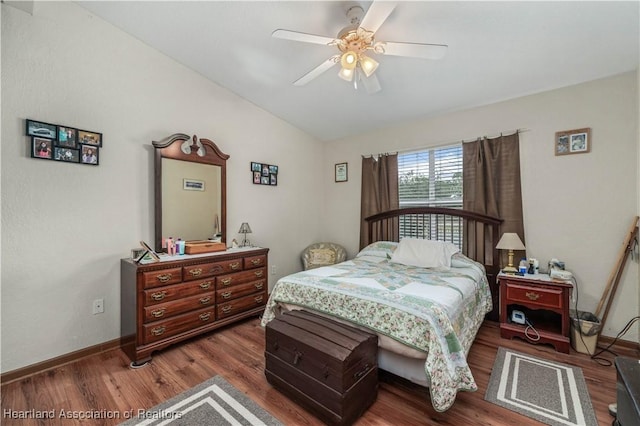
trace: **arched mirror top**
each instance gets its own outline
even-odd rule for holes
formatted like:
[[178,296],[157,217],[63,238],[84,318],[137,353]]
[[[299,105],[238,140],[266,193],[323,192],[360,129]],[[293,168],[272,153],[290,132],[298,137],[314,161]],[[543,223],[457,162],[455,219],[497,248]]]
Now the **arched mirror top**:
[[209,240],[226,241],[226,161],[230,156],[223,153],[212,140],[177,133],[162,140],[152,142],[155,149],[155,249],[163,252],[162,243],[163,237],[181,238],[185,240]]

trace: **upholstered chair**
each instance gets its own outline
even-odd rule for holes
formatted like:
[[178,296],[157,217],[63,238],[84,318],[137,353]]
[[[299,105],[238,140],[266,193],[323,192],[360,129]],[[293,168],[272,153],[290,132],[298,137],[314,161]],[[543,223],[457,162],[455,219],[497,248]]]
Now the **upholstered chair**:
[[346,260],[346,250],[341,246],[337,244],[329,242],[323,242],[319,243],[315,243],[310,245],[304,249],[301,255],[304,270],[307,270],[315,268],[339,263]]

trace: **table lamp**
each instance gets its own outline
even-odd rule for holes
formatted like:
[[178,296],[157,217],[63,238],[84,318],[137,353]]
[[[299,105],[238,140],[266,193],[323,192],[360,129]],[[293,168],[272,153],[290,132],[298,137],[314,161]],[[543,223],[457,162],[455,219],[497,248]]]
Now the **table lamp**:
[[525,250],[525,247],[518,235],[515,233],[504,233],[498,243],[496,248],[502,250],[508,250],[508,265],[503,268],[502,272],[507,273],[515,273],[519,271],[515,268],[513,264],[514,250]]
[[250,245],[250,243],[248,239],[247,240],[247,235],[248,233],[252,233],[252,231],[248,223],[244,222],[243,222],[238,232],[239,233],[244,234],[243,242],[242,243],[241,247],[246,247]]

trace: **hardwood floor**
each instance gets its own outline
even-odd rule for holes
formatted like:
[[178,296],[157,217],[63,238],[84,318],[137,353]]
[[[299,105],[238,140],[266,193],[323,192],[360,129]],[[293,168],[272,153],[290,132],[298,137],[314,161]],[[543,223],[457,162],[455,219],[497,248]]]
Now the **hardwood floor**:
[[[264,330],[256,318],[222,329],[155,354],[151,363],[143,368],[131,369],[126,354],[117,349],[4,385],[1,390],[2,425],[116,425],[124,420],[124,413],[149,408],[215,375],[221,376],[287,425],[323,425],[320,421],[287,399],[269,385],[264,376]],[[388,375],[382,375],[377,401],[357,422],[358,426],[381,425],[536,425],[540,423],[485,401],[484,397],[498,346],[577,366],[582,368],[599,424],[610,425],[613,419],[608,412],[608,405],[616,400],[616,372],[614,366],[602,366],[585,355],[573,351],[568,355],[555,352],[550,346],[529,344],[517,339],[511,341],[500,339],[498,324],[485,321],[470,351],[468,360],[479,388],[477,392],[461,392],[451,410],[439,414],[432,408],[427,390]],[[55,409],[53,419],[14,419],[10,417],[26,412],[46,414]],[[638,357],[638,352],[628,348],[615,347],[618,355]],[[605,359],[613,361],[614,355],[604,354]],[[86,420],[91,416],[99,419]],[[75,416],[84,420],[68,418]]]

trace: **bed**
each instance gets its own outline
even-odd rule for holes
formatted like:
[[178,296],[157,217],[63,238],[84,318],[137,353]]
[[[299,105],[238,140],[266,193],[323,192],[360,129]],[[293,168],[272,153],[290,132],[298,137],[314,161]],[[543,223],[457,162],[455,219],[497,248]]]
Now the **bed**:
[[434,410],[442,412],[452,407],[458,391],[476,391],[477,386],[466,360],[476,334],[486,315],[492,312],[496,295],[490,284],[498,270],[498,254],[497,249],[499,219],[458,209],[424,208],[399,209],[367,217],[367,244],[354,258],[338,264],[300,272],[281,278],[272,289],[262,320],[263,326],[284,311],[295,309],[310,310],[354,326],[375,332],[379,338],[378,367],[428,388]]

